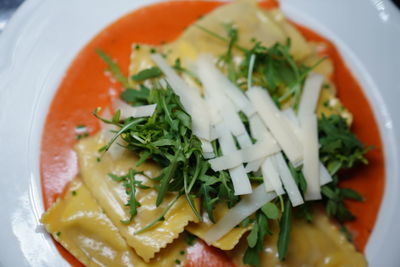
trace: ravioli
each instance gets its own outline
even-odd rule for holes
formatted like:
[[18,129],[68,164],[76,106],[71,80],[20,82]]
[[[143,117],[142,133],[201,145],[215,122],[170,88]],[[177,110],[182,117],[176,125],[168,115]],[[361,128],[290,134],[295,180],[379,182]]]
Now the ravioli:
[[81,262],[87,266],[137,266],[133,264],[139,259],[128,246],[108,217],[103,213],[100,207],[82,182],[80,178],[76,178],[70,184],[64,199],[58,199],[56,203],[43,215],[41,221],[45,226],[47,231],[72,254]]
[[[157,47],[133,43],[129,71],[130,76],[155,65],[150,56],[152,50],[156,49],[164,53],[170,64],[174,64],[176,59],[180,59],[183,65],[190,68],[191,64],[201,54],[205,53],[210,54],[217,58],[226,51],[226,41],[221,41],[200,29],[195,25],[199,25],[221,36],[226,36],[226,30],[224,25],[231,23],[238,28],[239,36],[238,44],[248,49],[254,45],[250,40],[254,38],[267,46],[271,46],[277,42],[285,43],[289,37],[291,41],[291,54],[297,61],[309,66],[313,66],[323,58],[317,53],[322,44],[310,43],[303,36],[285,17],[281,10],[277,9],[267,10],[258,7],[257,1],[250,0],[238,0],[223,6],[211,12],[186,29],[178,39],[171,43]],[[351,124],[353,115],[347,110],[336,96],[336,90],[330,79],[334,70],[332,60],[326,58],[312,70],[325,76],[325,86],[321,91],[317,110],[318,116],[335,114],[339,114]],[[191,78],[183,74],[183,78],[193,87],[199,87]],[[242,57],[240,51],[233,49],[236,58],[235,62],[239,62]],[[281,104],[283,108],[290,107],[292,103],[290,99]]]
[[[171,201],[175,198],[175,194],[168,194],[161,205],[157,208],[155,204],[157,193],[155,189],[137,189],[136,198],[141,204],[136,215],[130,224],[125,224],[120,221],[130,219],[129,209],[125,204],[128,200],[122,183],[113,181],[109,176],[110,172],[116,175],[125,175],[131,167],[139,171],[145,171],[148,176],[153,177],[158,174],[159,168],[153,164],[149,163],[145,163],[138,167],[135,166],[138,159],[134,154],[127,151],[117,160],[113,160],[108,153],[101,155],[97,150],[105,144],[101,134],[83,140],[77,144],[76,149],[78,156],[80,171],[83,180],[104,211],[118,229],[129,245],[134,248],[137,254],[147,262],[159,251],[177,238],[187,224],[191,221],[197,221],[197,218],[191,209],[184,197],[180,197],[164,217],[165,219],[144,232],[136,234],[136,232],[140,230],[160,215]],[[143,181],[144,185],[152,186],[151,180],[141,175],[137,175],[136,179]]]
[[[367,266],[366,260],[362,254],[356,251],[354,245],[347,241],[346,237],[341,233],[336,225],[332,223],[329,219],[323,212],[316,209],[312,223],[309,223],[303,219],[293,219],[290,245],[287,257],[284,262],[279,260],[276,246],[278,237],[277,231],[278,225],[272,225],[273,236],[266,236],[264,249],[261,255],[261,266],[266,266],[287,267],[291,266],[336,267],[362,267]],[[237,267],[247,266],[242,263],[242,258],[244,254],[246,240],[242,240],[240,244],[233,250],[229,253]]]

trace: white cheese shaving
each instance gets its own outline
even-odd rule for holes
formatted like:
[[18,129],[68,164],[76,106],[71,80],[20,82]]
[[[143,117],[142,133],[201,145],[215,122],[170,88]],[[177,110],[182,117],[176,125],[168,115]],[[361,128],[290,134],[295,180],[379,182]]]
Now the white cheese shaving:
[[295,166],[300,166],[303,160],[303,149],[302,144],[296,135],[292,130],[291,127],[287,121],[283,116],[265,89],[258,87],[253,87],[246,92],[246,93],[252,103],[263,121],[267,126],[270,130],[275,139],[279,144],[291,163]]
[[329,183],[333,180],[331,175],[330,175],[328,171],[322,163],[320,161],[320,168],[319,166],[320,174],[320,186],[321,186],[325,185]]
[[[230,98],[225,95],[223,87],[226,85],[224,84],[221,85],[220,79],[215,71],[220,71],[211,63],[210,63],[206,57],[200,57],[196,63],[196,67],[194,70],[202,83],[205,94],[205,98],[210,109],[217,109],[219,115],[215,115],[222,117],[225,124],[234,136],[238,136],[244,134],[246,130],[238,114],[235,106],[232,102]],[[218,118],[212,121],[215,125],[221,122]],[[242,94],[244,98],[244,95],[240,92],[238,93]],[[213,110],[213,115],[215,112]]]
[[247,80],[247,88],[251,88],[252,86],[252,76],[255,62],[256,56],[257,55],[253,54],[250,56],[249,67],[249,68]]
[[307,77],[304,85],[302,95],[300,100],[298,112],[298,116],[301,122],[303,116],[309,115],[314,113],[316,109],[317,104],[321,88],[324,78],[322,75],[312,72],[307,76]]
[[288,195],[293,207],[300,205],[304,203],[302,196],[298,187],[297,186],[293,176],[292,175],[288,166],[282,154],[283,153],[275,153],[277,154],[273,155],[278,172],[284,187]]
[[244,133],[238,136],[236,136],[236,138],[238,142],[241,149],[248,147],[252,145],[252,142],[250,137],[248,133],[247,132],[246,130]]
[[255,160],[248,163],[247,164],[245,167],[245,169],[247,173],[254,172],[258,171],[260,168],[265,159],[266,158],[260,158],[262,159]]
[[112,103],[114,110],[120,110],[121,114],[121,119],[125,119],[131,117],[135,118],[144,117],[148,117],[152,116],[155,110],[157,105],[155,104],[146,105],[138,106],[132,106],[128,104],[117,98],[112,99]]
[[[238,166],[233,167],[228,170],[231,177],[234,189],[235,195],[250,194],[252,191],[251,184],[246,172],[245,171],[243,164],[236,165]],[[237,149],[233,137],[224,123],[222,123],[215,127],[218,134],[218,139],[222,152],[224,156],[235,155],[235,154],[239,155],[241,154],[237,154]],[[238,156],[241,161],[242,157]]]
[[208,141],[204,139],[200,139],[201,143],[202,153],[204,158],[207,159],[214,158],[215,156],[215,155],[211,142]]
[[[236,167],[246,162],[250,162],[264,158],[280,151],[279,147],[276,143],[272,143],[268,141],[263,140],[262,142],[258,142],[247,147],[243,149],[231,151],[227,153],[222,149],[224,155],[213,159],[209,160],[211,167],[214,171],[219,171]],[[220,142],[227,142],[223,138],[219,138],[221,149],[224,144]]]
[[210,140],[210,119],[207,106],[203,98],[201,98],[200,93],[197,89],[191,88],[168,64],[162,56],[158,54],[152,54],[151,56],[153,60],[164,73],[168,82],[171,86],[173,90],[180,98],[180,100],[186,112],[191,115],[192,121],[192,130],[193,134],[200,138]]
[[[282,112],[289,120],[292,124],[292,128],[293,127],[296,134],[297,135],[301,138],[301,134],[300,123],[298,118],[294,112],[294,110],[290,108],[283,110]],[[332,182],[332,178],[328,171],[326,169],[324,165],[320,161],[320,176],[319,174],[320,180],[320,184],[321,186],[329,183]]]
[[[224,95],[230,99],[235,106],[237,110],[243,111],[247,116],[251,116],[255,111],[253,107],[250,102],[240,89],[229,80],[213,63],[211,55],[203,54],[198,57],[197,63],[197,71],[204,73],[207,78],[208,82],[213,84],[212,87],[217,89],[221,91]],[[202,78],[199,79],[202,80]]]
[[204,239],[208,244],[212,244],[217,241],[232,230],[233,228],[268,202],[275,198],[276,194],[272,192],[268,193],[265,192],[265,189],[263,183],[256,188],[252,194],[242,197],[241,201],[238,203],[226,213],[224,217],[219,220],[215,225],[213,225],[205,235]]
[[244,195],[251,194],[252,190],[250,182],[246,172],[243,165],[239,165],[239,166],[229,169],[229,173],[232,180],[233,186],[234,184],[234,194],[237,195]]
[[319,166],[320,168],[319,155],[318,135],[317,120],[316,115],[312,114],[303,117],[301,123],[303,138],[303,143],[305,148],[304,153],[304,162],[303,166],[302,171],[307,183],[307,190],[305,194],[305,200],[314,200],[321,199],[320,186],[320,179],[319,175],[320,173]]
[[271,185],[273,190],[275,191],[277,195],[281,195],[285,193],[283,189],[281,181],[277,170],[273,161],[273,157],[268,157],[263,163],[261,166],[262,173],[267,192],[271,190],[270,185]]

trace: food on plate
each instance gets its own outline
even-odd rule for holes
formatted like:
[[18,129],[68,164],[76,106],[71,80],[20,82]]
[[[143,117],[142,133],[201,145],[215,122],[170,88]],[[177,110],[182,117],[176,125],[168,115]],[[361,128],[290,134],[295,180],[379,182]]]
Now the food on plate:
[[225,264],[260,266],[296,266],[300,264],[316,266],[366,266],[366,259],[353,245],[343,223],[355,218],[346,206],[345,199],[361,201],[363,197],[353,190],[339,187],[339,171],[367,161],[364,155],[368,150],[349,129],[354,118],[337,96],[331,77],[335,71],[332,61],[319,53],[321,44],[311,43],[275,8],[266,10],[253,1],[238,0],[215,9],[190,26],[173,42],[158,46],[139,43],[132,44],[128,78],[111,56],[98,48],[97,53],[108,66],[108,75],[125,88],[120,95],[114,96],[110,107],[97,108],[93,113],[101,125],[101,131],[91,136],[81,135],[75,147],[79,164],[79,176],[72,181],[63,196],[43,216],[42,221],[49,233],[83,264],[90,266],[208,266],[205,262],[192,260],[190,252],[197,246],[213,247],[226,256],[219,260]]

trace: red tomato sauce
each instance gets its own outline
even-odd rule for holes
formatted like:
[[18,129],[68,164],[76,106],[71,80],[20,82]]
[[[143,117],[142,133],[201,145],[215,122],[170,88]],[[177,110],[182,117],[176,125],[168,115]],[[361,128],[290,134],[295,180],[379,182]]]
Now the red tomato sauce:
[[[75,131],[76,125],[85,125],[91,135],[99,130],[98,120],[90,113],[97,107],[105,107],[110,106],[112,95],[119,94],[122,89],[119,84],[111,82],[104,72],[106,66],[95,52],[95,48],[100,48],[117,61],[123,71],[127,74],[132,43],[141,43],[157,45],[175,40],[185,28],[203,15],[223,4],[221,2],[199,1],[177,1],[154,4],[137,10],[121,18],[103,30],[80,51],[66,73],[51,104],[44,128],[41,147],[41,175],[43,196],[45,208],[49,208],[62,193],[65,187],[78,173],[77,157],[72,148],[77,141]],[[365,203],[347,202],[351,210],[357,217],[357,221],[346,224],[353,233],[356,245],[362,252],[374,225],[382,197],[384,185],[384,163],[382,147],[377,124],[370,106],[360,87],[333,44],[328,40],[307,28],[296,25],[309,41],[325,42],[327,48],[324,53],[334,61],[335,72],[332,78],[337,87],[339,97],[354,116],[353,130],[363,143],[375,146],[368,154],[369,165],[360,167],[350,174],[351,178],[342,182],[343,186],[350,187],[361,193],[365,198]],[[221,252],[202,243],[200,243],[188,250],[187,266],[193,267],[208,266],[234,266]],[[74,266],[82,266],[77,260],[57,243],[60,253]],[[270,0],[260,4],[266,8],[278,7],[276,2]]]

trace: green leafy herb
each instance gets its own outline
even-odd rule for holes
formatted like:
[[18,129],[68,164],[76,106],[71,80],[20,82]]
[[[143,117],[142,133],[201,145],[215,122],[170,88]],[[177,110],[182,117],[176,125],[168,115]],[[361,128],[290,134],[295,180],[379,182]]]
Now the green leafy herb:
[[268,218],[266,216],[263,212],[258,211],[251,231],[247,238],[248,247],[245,252],[243,259],[243,263],[258,267],[260,267],[260,254],[263,250],[264,246],[264,241],[266,234],[271,235],[268,222]]
[[162,74],[161,70],[157,67],[153,67],[143,70],[136,74],[131,76],[131,79],[138,82],[153,78],[156,78],[162,75]]
[[[158,191],[156,205],[160,205],[168,192],[174,192],[185,195],[185,197],[196,216],[201,220],[201,214],[195,204],[194,198],[202,198],[203,204],[210,218],[214,218],[213,211],[216,204],[221,201],[226,201],[230,207],[239,199],[234,195],[233,188],[229,175],[225,172],[213,172],[207,160],[203,158],[200,140],[191,133],[191,119],[182,106],[178,97],[168,85],[164,89],[156,79],[152,79],[153,86],[152,90],[142,85],[137,93],[129,88],[122,93],[122,98],[132,104],[139,102],[143,104],[158,104],[153,117],[141,118],[129,118],[121,121],[119,114],[115,114],[111,120],[105,120],[98,115],[98,109],[93,114],[106,123],[116,125],[118,129],[110,142],[99,150],[103,152],[107,151],[119,136],[125,141],[124,147],[135,152],[140,156],[137,167],[146,160],[151,159],[160,165],[162,169],[159,176],[152,179],[157,182],[155,189]],[[127,204],[137,206],[137,203],[133,202]],[[208,181],[203,183],[204,179]]]
[[280,229],[277,246],[278,250],[278,256],[280,260],[284,260],[287,254],[288,249],[289,245],[291,231],[292,225],[292,208],[289,199],[286,199],[285,202],[284,211],[280,221]]
[[125,224],[129,224],[132,220],[137,214],[137,208],[140,207],[140,203],[136,200],[136,187],[138,187],[142,189],[149,189],[150,187],[143,185],[142,181],[135,180],[135,176],[139,174],[144,176],[144,173],[142,172],[137,171],[133,169],[129,169],[128,173],[127,175],[119,176],[113,174],[109,174],[109,177],[113,179],[114,181],[119,182],[123,182],[124,187],[126,192],[128,196],[128,200],[126,204],[129,208],[130,218],[127,220],[120,221]]
[[129,86],[128,80],[124,75],[120,69],[117,63],[103,51],[100,49],[96,49],[96,52],[101,58],[108,66],[107,70],[112,74],[112,76],[126,88],[130,87]]
[[280,215],[279,210],[275,204],[271,202],[267,202],[261,209],[261,210],[266,216],[269,219],[275,220],[279,218]]
[[341,188],[338,186],[339,180],[337,174],[339,170],[351,168],[359,163],[368,164],[365,154],[370,148],[365,147],[350,130],[350,128],[345,119],[338,115],[333,115],[329,117],[324,116],[319,120],[318,124],[320,148],[320,159],[333,177],[333,182],[320,188],[326,202],[326,210],[329,215],[334,217],[340,222],[354,220],[354,215],[346,208],[345,200],[363,201],[363,197],[350,188]]
[[319,141],[321,145],[320,152],[320,159],[328,169],[331,175],[334,175],[339,169],[350,168],[359,163],[367,164],[368,162],[364,155],[370,148],[365,147],[356,137],[351,131],[345,119],[338,115],[332,115],[329,117],[323,116],[318,122],[318,127]]

